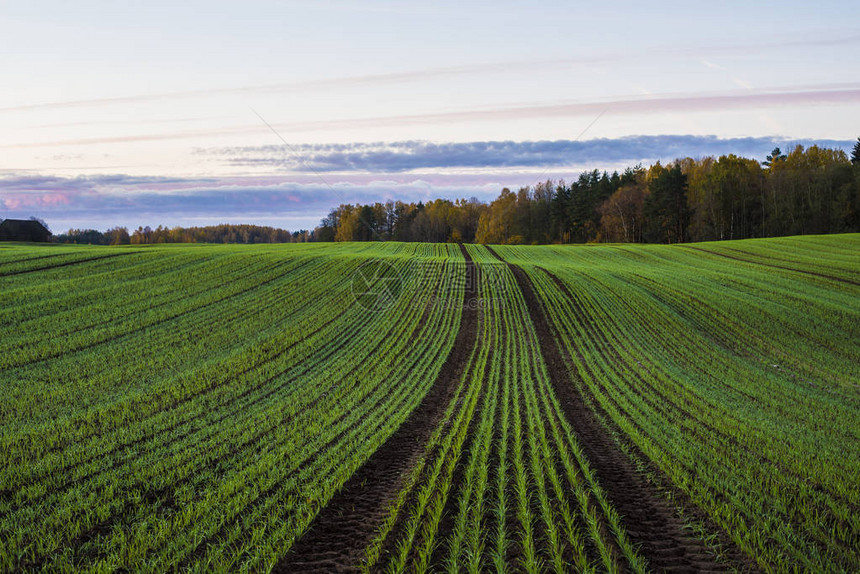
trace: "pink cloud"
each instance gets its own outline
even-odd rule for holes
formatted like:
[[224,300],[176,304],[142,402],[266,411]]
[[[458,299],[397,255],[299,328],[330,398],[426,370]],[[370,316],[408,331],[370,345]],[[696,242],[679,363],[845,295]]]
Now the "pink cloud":
[[25,206],[24,202],[21,199],[17,198],[7,198],[3,200],[4,205],[5,209],[16,210],[20,208]]
[[72,204],[74,198],[72,193],[60,191],[50,191],[39,193],[14,193],[6,197],[3,202],[6,209],[15,210],[25,208],[52,207]]
[[62,192],[50,192],[42,195],[39,199],[40,204],[45,206],[68,205],[71,201],[69,194]]

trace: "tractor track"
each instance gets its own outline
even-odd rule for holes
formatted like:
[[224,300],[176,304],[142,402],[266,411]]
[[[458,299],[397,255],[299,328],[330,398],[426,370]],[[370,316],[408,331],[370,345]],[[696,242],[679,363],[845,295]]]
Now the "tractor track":
[[396,498],[404,475],[420,457],[428,440],[452,397],[477,339],[478,308],[470,303],[478,295],[476,267],[466,249],[461,244],[460,249],[466,261],[466,287],[458,332],[444,364],[428,393],[403,423],[386,441],[352,476],[317,515],[306,532],[297,541],[272,571],[278,573],[307,572],[354,572],[359,570],[365,550],[385,516],[388,503]]
[[514,275],[525,300],[538,336],[542,356],[547,367],[552,385],[567,418],[610,501],[621,516],[631,541],[639,548],[639,552],[648,562],[650,569],[656,572],[723,572],[727,569],[712,557],[703,541],[689,533],[671,505],[635,468],[627,456],[619,449],[606,429],[600,424],[576,390],[552,330],[550,321],[525,271],[517,265],[503,260],[495,251],[488,247],[491,254],[507,265]]

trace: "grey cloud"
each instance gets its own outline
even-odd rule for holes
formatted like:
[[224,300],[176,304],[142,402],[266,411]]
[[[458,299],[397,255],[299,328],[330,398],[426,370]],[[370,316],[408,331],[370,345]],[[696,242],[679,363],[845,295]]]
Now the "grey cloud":
[[22,175],[0,178],[0,205],[3,217],[18,218],[37,216],[46,220],[56,232],[74,227],[106,228],[115,225],[134,227],[141,225],[186,225],[223,222],[242,223],[264,223],[292,229],[315,226],[330,209],[341,203],[370,203],[392,199],[415,201],[446,197],[454,198],[476,196],[486,200],[498,193],[499,185],[469,185],[433,186],[421,181],[402,183],[380,181],[363,184],[339,182],[331,184],[283,182],[272,184],[239,183],[233,180],[205,180],[174,178],[152,178],[121,175],[105,175],[82,178],[63,178],[50,176]]
[[0,192],[30,192],[47,191],[80,192],[100,188],[114,186],[148,186],[177,184],[193,182],[203,183],[217,181],[209,178],[201,178],[192,180],[185,178],[158,176],[134,176],[123,174],[103,174],[92,176],[64,177],[38,174],[28,175],[13,173],[0,178]]
[[850,149],[854,142],[845,140],[791,140],[773,137],[720,138],[714,136],[676,135],[640,136],[612,139],[533,141],[520,142],[498,141],[455,143],[437,143],[422,141],[306,145],[292,146],[288,149],[283,146],[233,147],[198,150],[198,153],[221,156],[230,164],[244,166],[269,166],[291,171],[344,172],[369,172],[390,173],[424,169],[467,168],[516,168],[556,167],[589,164],[607,165],[627,161],[631,162],[670,159],[678,157],[734,154],[762,158],[776,146],[786,149],[798,144]]
[[[722,139],[714,136],[677,135],[639,136],[612,139],[516,142],[504,141],[445,143],[414,141],[296,146],[297,156],[279,146],[198,150],[233,163],[259,165],[293,171],[328,173],[323,184],[314,174],[258,178],[210,178],[150,177],[110,174],[66,178],[35,173],[0,173],[0,205],[3,217],[44,217],[56,231],[70,227],[125,225],[187,225],[196,222],[259,222],[290,227],[312,227],[333,207],[341,203],[370,203],[392,199],[407,201],[470,197],[488,200],[496,196],[502,185],[515,186],[532,184],[540,177],[566,177],[587,168],[610,168],[686,156],[722,155],[730,153],[761,159],[777,145],[786,151],[796,144],[850,149],[854,142],[839,140],[792,140],[776,137],[758,137]],[[457,169],[473,169],[470,173],[457,173]],[[423,175],[412,173],[423,169],[428,171]]]

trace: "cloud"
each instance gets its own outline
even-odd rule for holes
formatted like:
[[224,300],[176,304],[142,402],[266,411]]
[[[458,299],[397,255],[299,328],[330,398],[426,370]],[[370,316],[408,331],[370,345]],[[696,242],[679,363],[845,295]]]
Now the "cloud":
[[[477,109],[439,113],[416,114],[355,119],[323,120],[274,124],[271,129],[292,133],[303,133],[378,128],[428,124],[437,125],[481,121],[516,121],[584,116],[619,115],[737,110],[742,109],[764,109],[782,107],[860,103],[860,83],[811,86],[789,86],[768,90],[745,89],[741,91],[684,95],[645,96],[630,98],[579,103],[538,104],[486,109]],[[190,139],[225,135],[254,134],[268,129],[260,123],[215,129],[75,139],[0,145],[0,148],[32,148],[74,145],[90,145]]]
[[[490,62],[435,68],[353,76],[296,82],[233,87],[201,89],[89,99],[59,101],[9,106],[0,108],[0,113],[37,111],[133,104],[219,95],[249,95],[269,93],[290,93],[380,86],[428,79],[475,75],[485,73],[509,73],[521,71],[532,71],[538,68],[553,70],[573,65],[616,62],[638,58],[658,57],[664,60],[668,57],[699,57],[715,55],[738,54],[748,55],[756,52],[825,46],[855,45],[860,41],[860,36],[853,30],[842,30],[822,37],[801,39],[783,37],[764,42],[745,44],[704,45],[655,47],[632,55],[626,51],[588,57],[545,59],[499,62]],[[701,60],[704,65],[721,68],[705,58]]]
[[689,155],[694,157],[732,153],[761,158],[776,146],[787,148],[797,144],[850,149],[854,142],[838,140],[790,140],[772,137],[718,138],[714,136],[674,135],[640,135],[613,139],[569,140],[516,142],[510,141],[496,141],[453,143],[436,143],[425,141],[405,141],[389,143],[363,143],[278,146],[230,147],[197,150],[197,153],[218,156],[231,165],[278,168],[292,172],[361,172],[394,173],[425,169],[482,168],[529,168],[579,166],[586,164],[610,165],[625,161],[632,162],[672,159]]
[[140,225],[187,225],[225,222],[238,223],[263,223],[296,229],[314,227],[331,208],[341,203],[370,203],[392,199],[407,201],[425,201],[439,197],[455,198],[476,196],[485,200],[494,197],[500,188],[499,183],[435,185],[416,178],[404,182],[379,178],[362,183],[338,181],[331,184],[287,181],[264,183],[238,178],[219,180],[104,175],[72,178],[31,175],[10,175],[0,179],[0,203],[4,217],[25,218],[34,215],[47,220],[55,230],[77,227],[106,228],[117,224],[134,228]]
[[651,96],[580,103],[542,104],[438,113],[387,116],[371,118],[301,122],[278,124],[274,128],[290,132],[306,132],[339,131],[347,129],[367,129],[411,125],[473,122],[478,121],[516,121],[584,116],[596,116],[603,113],[610,115],[630,115],[660,113],[694,112],[820,105],[860,103],[860,87],[854,84],[850,87],[827,87],[806,89],[787,87],[776,90],[767,90],[670,96]]
[[134,176],[122,174],[110,174],[91,176],[81,176],[73,178],[38,174],[30,175],[11,172],[0,179],[0,187],[6,192],[27,192],[50,191],[58,189],[80,191],[98,188],[120,187],[129,188],[135,188],[139,186],[147,186],[151,187],[168,184],[178,184],[192,182],[210,182],[215,180],[207,178],[192,179],[176,177],[154,176]]
[[55,230],[77,227],[107,228],[116,225],[199,225],[223,222],[268,224],[294,229],[314,227],[330,209],[342,203],[372,203],[385,200],[420,201],[476,197],[484,201],[496,197],[502,186],[517,187],[535,184],[538,179],[574,177],[584,169],[604,169],[687,156],[735,154],[761,159],[777,145],[786,150],[797,144],[849,149],[855,142],[836,140],[790,140],[774,137],[720,139],[714,136],[675,135],[641,136],[612,139],[568,141],[434,143],[423,141],[313,145],[298,145],[298,157],[290,155],[280,146],[208,149],[199,151],[232,162],[302,171],[306,173],[253,177],[174,177],[110,174],[70,177],[18,172],[0,172],[0,205],[3,217],[24,218],[34,215],[46,219]]
[[704,59],[702,59],[701,62],[704,65],[709,68],[721,70],[727,69],[723,66],[714,63]]
[[537,68],[553,68],[573,65],[603,63],[619,59],[618,55],[556,59],[539,59],[524,61],[483,63],[416,70],[352,76],[288,83],[278,83],[239,87],[190,90],[172,92],[80,100],[72,100],[20,105],[0,108],[0,113],[94,107],[140,103],[218,95],[249,95],[254,94],[308,92],[330,90],[381,86],[435,78],[444,78],[460,76],[471,76],[484,73],[509,73],[516,70],[533,70]]

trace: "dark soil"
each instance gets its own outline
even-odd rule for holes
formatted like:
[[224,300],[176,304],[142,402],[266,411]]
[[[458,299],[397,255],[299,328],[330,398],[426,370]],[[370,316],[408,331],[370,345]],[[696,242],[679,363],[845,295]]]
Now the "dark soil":
[[[576,390],[550,326],[550,322],[525,272],[518,266],[505,262],[514,274],[525,299],[539,339],[542,355],[548,369],[552,386],[577,437],[610,502],[620,514],[630,539],[648,561],[650,569],[657,572],[723,572],[727,569],[713,558],[704,542],[686,530],[671,504],[636,469],[631,461],[618,447],[611,436],[595,417]],[[497,259],[504,262],[493,250],[488,248]]]
[[275,568],[273,572],[358,572],[366,548],[385,517],[387,504],[396,498],[402,482],[402,477],[418,460],[432,432],[453,395],[477,338],[478,318],[478,306],[474,304],[478,293],[475,265],[465,248],[460,245],[467,264],[466,288],[460,325],[454,343],[436,380],[426,396],[405,421],[371,457],[360,467],[319,513],[303,536],[299,539]]

